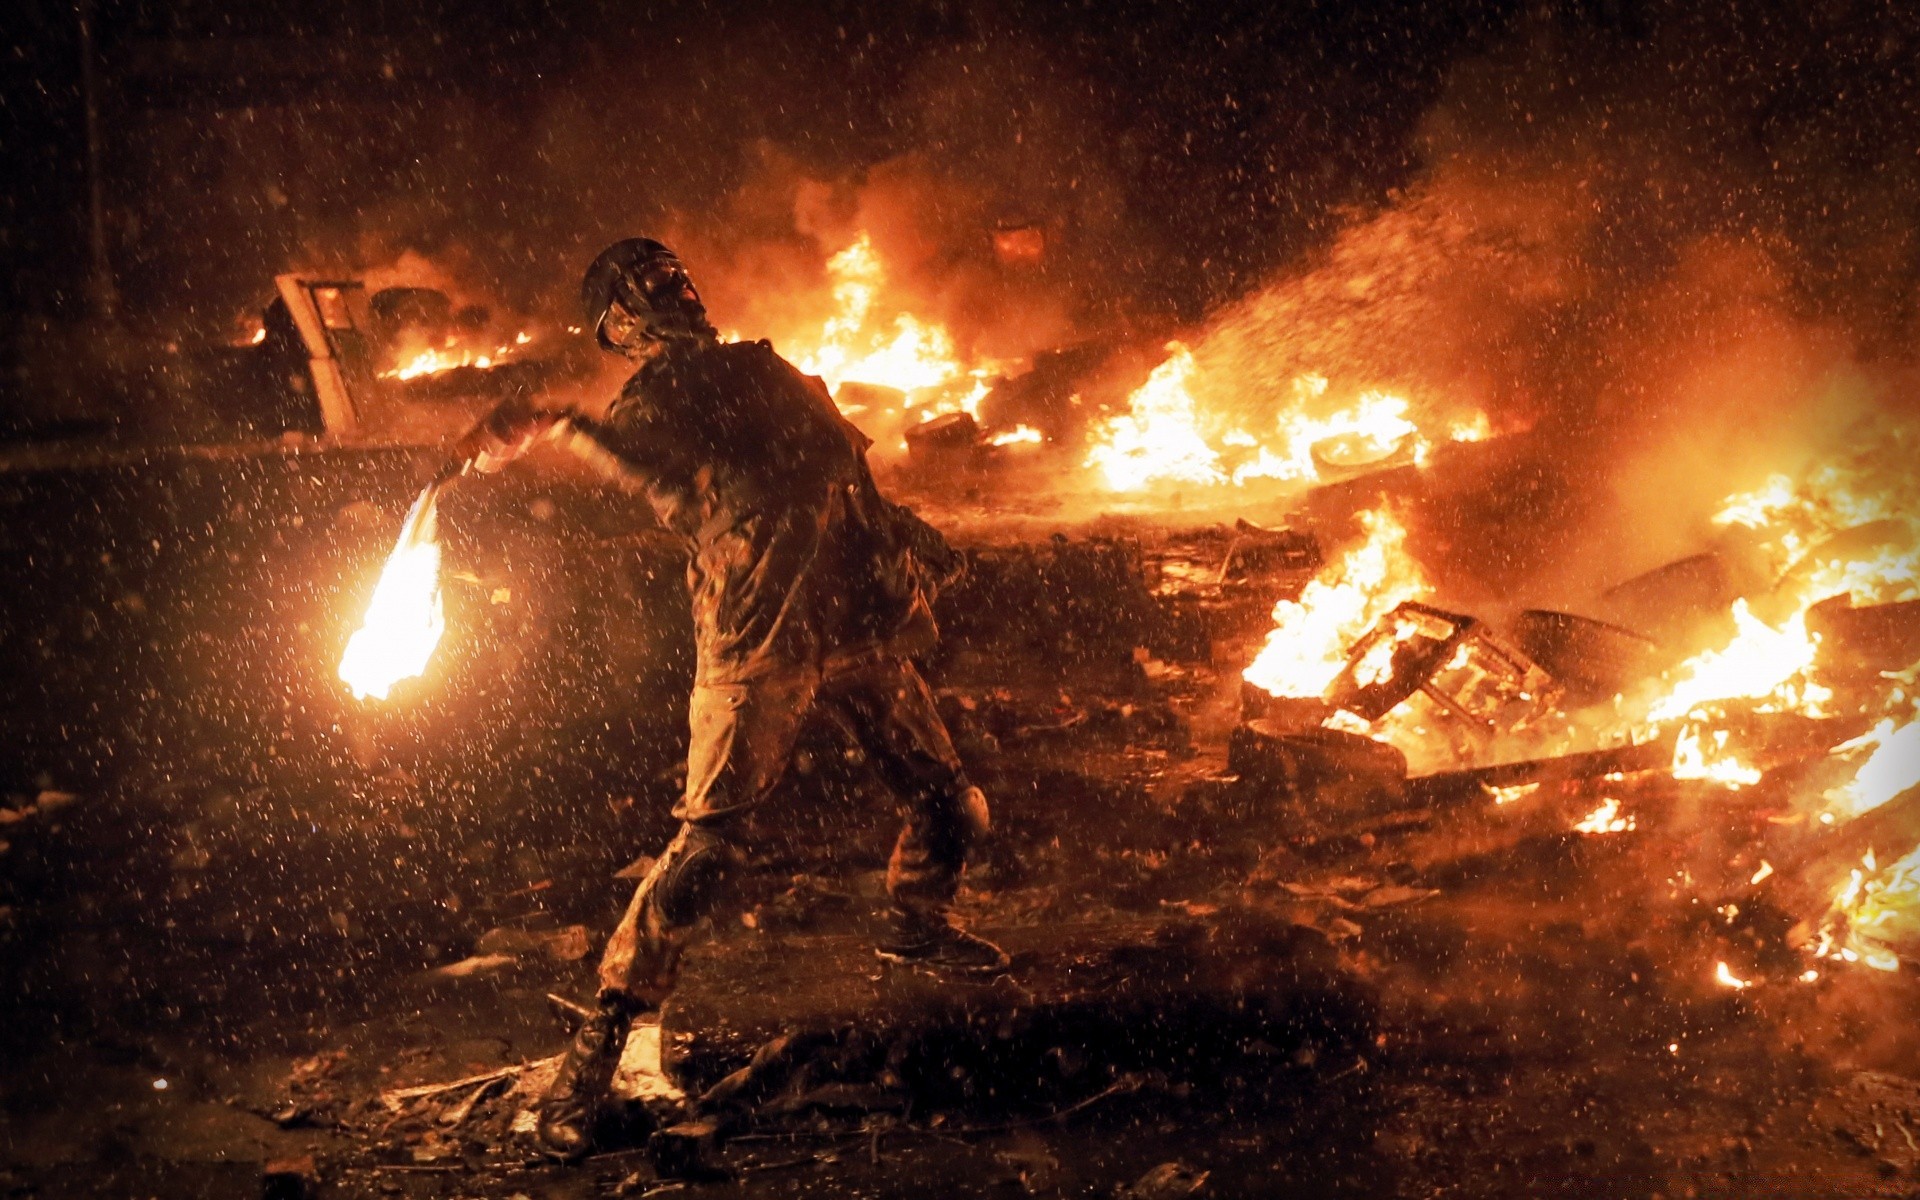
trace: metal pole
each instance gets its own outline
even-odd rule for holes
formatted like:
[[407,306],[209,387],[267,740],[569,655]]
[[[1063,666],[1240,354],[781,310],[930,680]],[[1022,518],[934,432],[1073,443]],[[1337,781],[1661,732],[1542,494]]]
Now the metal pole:
[[89,300],[97,316],[111,320],[117,315],[118,298],[108,251],[99,105],[99,82],[95,60],[92,24],[93,0],[76,0],[81,57],[81,76],[84,107],[89,191],[89,235],[90,255]]

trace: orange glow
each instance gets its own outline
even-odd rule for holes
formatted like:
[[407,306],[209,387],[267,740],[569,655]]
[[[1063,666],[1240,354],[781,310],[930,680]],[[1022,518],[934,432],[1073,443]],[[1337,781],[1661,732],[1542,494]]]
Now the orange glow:
[[1744,990],[1754,985],[1752,981],[1741,979],[1734,975],[1728,964],[1721,960],[1716,966],[1715,980],[1721,986],[1735,990]]
[[1841,820],[1851,820],[1874,810],[1903,792],[1920,784],[1920,722],[1910,721],[1896,728],[1894,720],[1882,720],[1870,733],[1834,748],[1835,755],[1870,749],[1870,754],[1850,781],[1825,793],[1829,811]]
[[995,434],[990,440],[993,446],[1039,445],[1044,440],[1041,431],[1021,423],[1012,429]]
[[1745,764],[1726,750],[1728,735],[1725,730],[1706,731],[1690,723],[1682,729],[1676,739],[1672,770],[1672,777],[1683,780],[1709,780],[1734,790],[1760,782],[1762,771]]
[[407,356],[392,369],[380,372],[379,377],[403,382],[463,367],[485,370],[500,364],[533,341],[531,335],[523,331],[516,334],[512,344],[498,346],[490,351],[479,351],[459,345],[456,338],[449,336],[441,347],[425,347]]
[[1731,699],[1754,702],[1757,711],[1796,711],[1818,717],[1833,693],[1810,678],[1819,640],[1808,632],[1804,608],[1775,628],[1754,616],[1745,598],[1735,601],[1731,612],[1737,630],[1734,639],[1722,648],[1700,654],[1673,671],[1671,689],[1650,711],[1650,719],[1657,722],[1684,718]]
[[1431,591],[1417,563],[1405,553],[1406,529],[1390,512],[1383,509],[1361,514],[1367,541],[1349,552],[1328,576],[1309,581],[1298,600],[1281,600],[1271,612],[1275,625],[1258,656],[1244,673],[1245,680],[1279,697],[1321,697],[1344,667],[1350,646],[1402,602],[1421,598]]
[[[1308,484],[1319,481],[1326,469],[1361,468],[1404,462],[1426,465],[1435,435],[1424,432],[1407,397],[1388,390],[1365,390],[1344,399],[1334,398],[1328,378],[1311,372],[1294,377],[1287,400],[1275,409],[1269,429],[1214,412],[1195,395],[1196,360],[1188,345],[1174,341],[1167,346],[1168,356],[1128,399],[1128,411],[1095,431],[1087,460],[1111,491],[1140,491],[1159,484],[1244,485],[1262,480]],[[1445,436],[1450,441],[1478,441],[1491,435],[1491,424],[1483,412],[1453,422]]]
[[1613,798],[1605,798],[1598,807],[1573,826],[1574,831],[1590,835],[1604,835],[1633,831],[1636,827],[1636,820],[1630,815],[1622,815],[1620,802]]
[[812,338],[800,338],[792,359],[803,372],[821,377],[836,395],[845,382],[891,388],[906,394],[906,406],[920,422],[955,410],[977,415],[977,407],[990,388],[991,365],[963,363],[948,329],[907,312],[887,296],[887,272],[869,235],[865,231],[826,263],[834,309]]
[[339,676],[359,699],[385,699],[398,681],[421,675],[445,628],[445,619],[439,583],[440,550],[436,530],[436,490],[430,487],[416,500],[371,597],[360,629],[351,636],[339,665]]

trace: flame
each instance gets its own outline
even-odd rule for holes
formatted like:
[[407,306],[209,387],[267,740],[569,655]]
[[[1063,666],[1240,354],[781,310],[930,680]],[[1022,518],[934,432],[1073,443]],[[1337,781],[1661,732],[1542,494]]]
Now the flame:
[[491,352],[476,352],[473,348],[461,346],[455,337],[449,336],[441,347],[426,347],[407,357],[392,369],[379,373],[379,378],[406,381],[463,367],[486,370],[502,363],[534,340],[530,334],[522,331],[516,334],[511,344],[497,346]]
[[1043,441],[1043,435],[1039,430],[1023,424],[1018,424],[1012,429],[995,434],[989,441],[993,446],[1036,445]]
[[[1803,606],[1833,596],[1847,594],[1855,604],[1880,604],[1920,598],[1920,483],[1912,477],[1909,440],[1897,430],[1880,430],[1859,439],[1863,448],[1848,459],[1825,464],[1798,481],[1776,474],[1755,490],[1729,497],[1713,520],[1718,526],[1743,528],[1760,533],[1760,548],[1793,601]],[[1857,544],[1835,554],[1831,543],[1845,534],[1857,539]]]
[[441,551],[436,539],[436,489],[430,487],[422,493],[409,513],[395,547],[384,566],[360,629],[351,636],[339,665],[339,676],[359,699],[385,699],[396,682],[422,673],[445,628],[444,612],[438,578]]
[[1102,441],[1091,446],[1086,465],[1100,469],[1109,487],[1117,491],[1138,490],[1160,480],[1213,485],[1227,480],[1219,465],[1219,455],[1206,442],[1197,429],[1195,404],[1187,386],[1195,367],[1190,349],[1177,341],[1168,344],[1169,356],[1129,398],[1130,413],[1108,420]]
[[861,231],[854,242],[831,257],[827,264],[835,312],[824,320],[810,348],[798,349],[794,362],[804,372],[821,377],[836,394],[843,383],[860,383],[890,388],[907,394],[907,406],[923,421],[948,412],[963,411],[976,416],[978,405],[990,389],[991,364],[963,364],[950,333],[942,326],[880,302],[888,280],[885,269],[868,233]]
[[1731,612],[1736,628],[1735,638],[1724,647],[1697,655],[1675,670],[1671,690],[1650,710],[1650,719],[1656,722],[1683,718],[1729,700],[1753,701],[1759,712],[1798,711],[1810,716],[1823,715],[1823,706],[1833,693],[1810,678],[1820,639],[1807,630],[1804,607],[1776,628],[1754,616],[1746,599],[1735,600]]
[[1490,419],[1485,412],[1477,412],[1471,418],[1453,423],[1449,431],[1449,441],[1468,443],[1487,440],[1492,434]]
[[[1167,345],[1168,356],[1128,399],[1128,411],[1097,428],[1086,459],[1112,491],[1138,491],[1160,483],[1243,486],[1259,479],[1303,484],[1319,481],[1324,465],[1364,466],[1402,457],[1423,466],[1431,453],[1432,439],[1410,415],[1412,406],[1407,397],[1387,390],[1363,390],[1341,408],[1327,402],[1331,384],[1326,377],[1309,371],[1292,379],[1290,401],[1275,413],[1272,428],[1263,433],[1209,411],[1194,396],[1195,358],[1189,347],[1177,340]],[[1446,439],[1473,442],[1491,436],[1491,425],[1484,412],[1453,422]]]
[[1516,802],[1538,792],[1542,786],[1539,781],[1507,786],[1481,784],[1483,791],[1491,797],[1496,806],[1502,806]]
[[1633,831],[1636,827],[1636,819],[1630,815],[1622,816],[1620,802],[1614,798],[1605,798],[1598,807],[1573,826],[1574,831],[1590,835],[1602,835]]
[[1836,895],[1814,951],[1816,957],[1837,958],[1845,962],[1861,962],[1875,970],[1897,971],[1900,959],[1896,947],[1920,942],[1920,847],[1883,870],[1870,850]]
[[1738,991],[1754,986],[1754,981],[1740,979],[1734,975],[1728,964],[1724,961],[1720,961],[1716,964],[1715,979],[1719,985]]
[[1734,790],[1757,783],[1763,778],[1760,770],[1745,764],[1726,750],[1729,734],[1724,730],[1716,730],[1709,734],[1699,727],[1689,723],[1677,736],[1671,772],[1674,779],[1712,781]]
[[1829,790],[1825,795],[1829,811],[1842,820],[1849,820],[1871,812],[1903,792],[1920,784],[1920,722],[1910,721],[1896,728],[1893,719],[1884,719],[1868,734],[1834,748],[1834,754],[1841,754],[1871,748],[1870,755],[1848,783]]
[[1309,581],[1298,600],[1280,600],[1272,611],[1275,627],[1243,678],[1273,695],[1293,697],[1320,697],[1344,668],[1349,647],[1403,601],[1421,598],[1430,590],[1417,564],[1405,552],[1406,529],[1389,511],[1382,509],[1361,514],[1367,541],[1347,553],[1329,578]]

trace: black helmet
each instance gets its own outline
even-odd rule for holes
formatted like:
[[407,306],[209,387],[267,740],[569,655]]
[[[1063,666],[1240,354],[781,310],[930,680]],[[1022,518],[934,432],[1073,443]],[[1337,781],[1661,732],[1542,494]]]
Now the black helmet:
[[659,338],[716,336],[706,317],[706,312],[681,260],[665,245],[649,238],[631,238],[616,243],[602,252],[589,267],[583,279],[581,296],[584,321],[602,347],[613,351],[622,348],[617,340],[609,338],[605,327],[608,315],[616,302],[636,319],[647,336]]

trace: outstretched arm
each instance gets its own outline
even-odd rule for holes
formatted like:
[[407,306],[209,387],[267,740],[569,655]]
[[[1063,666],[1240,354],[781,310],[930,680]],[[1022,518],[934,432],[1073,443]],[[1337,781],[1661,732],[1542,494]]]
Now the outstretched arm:
[[609,478],[628,481],[646,476],[645,465],[629,444],[634,438],[620,436],[610,427],[572,408],[544,408],[533,405],[521,394],[506,399],[458,440],[440,477],[443,481],[469,472],[496,473],[540,443],[551,443],[575,455]]

